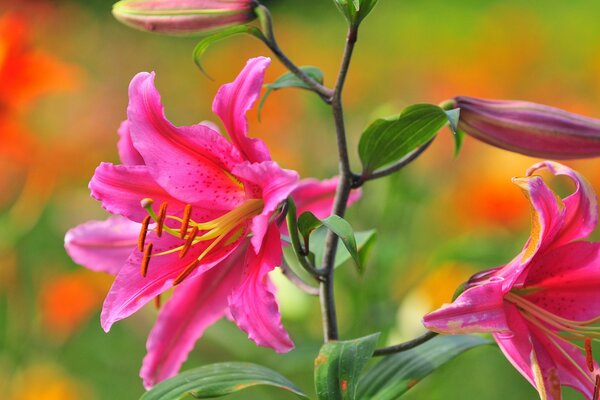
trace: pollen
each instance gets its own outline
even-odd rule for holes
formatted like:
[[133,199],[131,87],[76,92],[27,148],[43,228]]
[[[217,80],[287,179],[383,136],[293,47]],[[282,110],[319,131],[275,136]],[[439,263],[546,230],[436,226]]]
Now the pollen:
[[189,225],[191,215],[192,207],[189,203],[185,206],[182,223],[180,230],[180,239],[184,239],[185,235],[187,232]]
[[179,258],[183,258],[187,253],[196,237],[199,231],[197,226],[193,226],[192,230],[188,236],[186,241],[181,250],[179,254]]
[[163,202],[160,207],[158,217],[156,223],[157,221],[156,233],[158,237],[161,237],[163,231],[165,219],[167,215],[167,203]]
[[148,228],[151,218],[149,215],[144,218],[142,225],[139,235],[138,240],[138,249],[140,252],[144,250],[145,239],[147,234]]
[[594,362],[592,353],[591,340],[589,337],[586,337],[584,343],[585,353],[586,357],[586,361],[588,369],[590,372],[594,372]]
[[173,283],[173,287],[178,285],[189,276],[200,263],[200,261],[196,259],[185,268],[177,277]]
[[150,260],[153,245],[151,244],[153,243],[148,243],[144,251],[142,260],[141,265],[141,273],[142,277],[146,277]]

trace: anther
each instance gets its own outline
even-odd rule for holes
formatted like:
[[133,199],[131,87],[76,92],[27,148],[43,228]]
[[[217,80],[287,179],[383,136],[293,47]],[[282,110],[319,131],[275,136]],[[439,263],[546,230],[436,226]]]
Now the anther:
[[182,273],[179,274],[173,283],[173,287],[179,284],[189,276],[198,265],[199,265],[200,261],[196,259],[185,268]]
[[180,230],[180,238],[182,239],[184,238],[188,228],[192,209],[192,207],[189,203],[185,206],[182,223]]
[[594,362],[592,353],[592,349],[591,342],[590,338],[586,337],[584,341],[584,343],[585,353],[587,366],[590,372],[594,372]]
[[167,208],[167,203],[163,202],[160,207],[158,217],[156,223],[157,221],[157,225],[156,232],[158,237],[161,237],[165,220],[166,216]]
[[187,238],[185,243],[182,248],[179,254],[179,258],[183,258],[187,253],[197,235],[199,230],[197,226],[194,226],[191,231]]
[[151,244],[153,243],[148,243],[144,251],[142,260],[141,265],[141,273],[142,277],[146,277],[150,260],[153,245]]
[[142,224],[138,239],[138,249],[140,252],[144,250],[145,239],[147,234],[148,226],[150,222],[151,218],[150,216],[146,216],[143,221]]
[[156,310],[160,310],[161,306],[161,296],[160,294],[154,297],[154,305],[156,309]]
[[599,400],[600,390],[600,375],[596,375],[595,382],[594,391],[593,400]]

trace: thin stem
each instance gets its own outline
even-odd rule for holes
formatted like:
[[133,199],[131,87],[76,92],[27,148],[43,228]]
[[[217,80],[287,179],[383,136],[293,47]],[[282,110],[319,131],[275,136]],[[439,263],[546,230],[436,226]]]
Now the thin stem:
[[370,173],[357,176],[353,184],[353,188],[357,188],[363,185],[367,181],[378,179],[392,174],[398,171],[406,166],[419,157],[431,144],[435,138],[433,138],[422,146],[410,153],[406,156],[400,160],[393,164],[383,169]]
[[309,295],[314,296],[319,296],[319,289],[308,284],[297,275],[287,263],[283,260],[280,267],[283,275],[287,277],[289,281],[301,290]]
[[259,37],[274,54],[286,68],[306,84],[309,88],[320,96],[327,104],[331,104],[331,99],[333,95],[333,90],[323,85],[308,75],[290,60],[283,52],[276,41],[273,29],[272,17],[268,8],[261,5],[259,5],[260,11],[264,16],[266,20],[264,30],[266,29],[265,36]]
[[[333,213],[339,216],[344,216],[349,195],[352,188],[353,175],[350,166],[347,147],[342,101],[342,94],[357,36],[357,27],[350,27],[348,34],[343,57],[331,104],[335,123],[339,161],[339,180],[333,207]],[[322,266],[323,276],[320,286],[320,295],[325,341],[337,340],[339,336],[338,332],[334,293],[334,267],[338,238],[333,232],[329,231],[326,238],[325,249]]]
[[401,352],[409,350],[414,348],[430,340],[439,334],[438,333],[430,331],[412,340],[392,346],[376,349],[373,354],[374,357],[387,355]]

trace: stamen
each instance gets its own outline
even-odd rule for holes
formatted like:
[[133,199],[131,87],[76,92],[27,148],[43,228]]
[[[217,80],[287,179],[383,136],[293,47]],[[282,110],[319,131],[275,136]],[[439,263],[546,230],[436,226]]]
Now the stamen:
[[192,209],[192,207],[189,203],[185,206],[184,213],[182,223],[180,230],[180,238],[182,239],[184,238],[188,228]]
[[181,250],[179,254],[179,258],[183,258],[186,255],[198,233],[198,226],[193,226],[192,230],[188,236],[186,241]]
[[161,237],[163,230],[164,222],[166,217],[167,207],[167,203],[163,202],[160,207],[158,218],[156,222],[157,222],[157,226],[156,231],[158,237]]
[[144,219],[142,223],[142,227],[139,234],[138,241],[138,249],[140,252],[143,251],[149,223],[151,219],[149,215],[144,218]]
[[153,243],[148,243],[146,246],[141,264],[141,273],[142,277],[146,277],[150,260],[153,245],[151,244]]
[[594,391],[593,400],[598,400],[600,395],[600,374],[598,375],[596,375],[595,382]]
[[154,305],[156,309],[156,310],[160,310],[161,306],[161,296],[160,294],[154,297]]
[[185,268],[183,272],[179,274],[173,283],[173,287],[179,284],[188,277],[195,268],[199,265],[200,261],[196,259]]
[[594,372],[594,359],[593,361],[591,342],[590,338],[586,337],[584,343],[585,352],[586,356],[586,361],[588,368],[590,372]]

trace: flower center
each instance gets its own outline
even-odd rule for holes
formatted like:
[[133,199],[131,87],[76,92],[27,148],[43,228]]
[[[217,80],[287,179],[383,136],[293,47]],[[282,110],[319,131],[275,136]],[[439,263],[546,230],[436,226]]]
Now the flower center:
[[[157,215],[152,208],[153,199],[146,198],[141,201],[141,206],[148,212],[148,216],[143,220],[138,241],[138,250],[143,252],[143,258],[141,264],[141,273],[145,278],[151,257],[160,256],[179,252],[179,258],[183,258],[193,246],[203,243],[208,245],[197,258],[187,265],[174,282],[174,286],[182,282],[200,263],[210,253],[219,245],[226,246],[234,242],[246,232],[246,222],[261,213],[264,207],[263,199],[250,199],[239,206],[217,218],[209,221],[200,222],[192,219],[192,206],[189,204],[185,206],[182,217],[167,214],[168,205],[164,201],[160,207]],[[148,230],[153,230],[159,238],[163,232],[184,240],[184,244],[169,250],[152,254],[153,243],[145,243]],[[168,220],[175,221],[179,226],[174,228],[164,223]],[[155,225],[150,229],[151,220],[155,221]]]
[[[529,322],[545,333],[547,337],[570,363],[584,376],[591,382],[596,384],[599,378],[592,359],[591,348],[591,341],[600,342],[600,327],[595,325],[600,322],[600,317],[588,320],[580,321],[572,320],[561,317],[541,307],[518,294],[526,292],[518,290],[514,290],[507,293],[504,298],[518,307],[521,311],[521,315]],[[559,342],[566,342],[578,348],[584,352],[586,356],[586,360],[589,372],[584,370],[564,349]],[[583,341],[585,346],[575,343]]]

